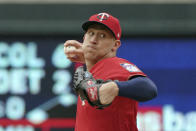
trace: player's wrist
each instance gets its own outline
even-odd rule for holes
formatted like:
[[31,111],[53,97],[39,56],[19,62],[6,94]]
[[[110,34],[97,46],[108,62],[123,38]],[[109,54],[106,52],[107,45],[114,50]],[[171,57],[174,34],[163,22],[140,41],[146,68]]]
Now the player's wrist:
[[114,95],[117,96],[118,96],[119,92],[119,89],[117,84],[115,83],[117,82],[112,81],[111,83],[114,88]]

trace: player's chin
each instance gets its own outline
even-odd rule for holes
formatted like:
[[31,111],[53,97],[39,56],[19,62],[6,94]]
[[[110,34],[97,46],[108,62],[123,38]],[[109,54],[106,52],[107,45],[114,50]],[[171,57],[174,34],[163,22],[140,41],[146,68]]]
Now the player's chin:
[[92,50],[87,50],[83,53],[86,55],[91,55],[89,56],[94,55],[96,54],[96,51]]
[[89,53],[85,53],[85,59],[94,60],[96,57],[95,53],[91,52],[87,52]]

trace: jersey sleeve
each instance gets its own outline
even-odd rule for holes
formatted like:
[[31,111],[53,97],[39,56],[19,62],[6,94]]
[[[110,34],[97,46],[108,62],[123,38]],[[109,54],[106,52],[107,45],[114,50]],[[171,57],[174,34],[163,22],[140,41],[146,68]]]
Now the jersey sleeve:
[[126,61],[122,61],[118,62],[115,62],[115,65],[113,67],[115,71],[111,74],[114,74],[110,76],[114,77],[111,79],[114,80],[113,78],[117,78],[115,79],[121,81],[126,81],[134,77],[135,76],[146,76],[146,74],[145,74],[135,65],[130,62]]
[[91,74],[92,72],[94,78],[98,79],[109,80],[109,79],[111,80],[126,81],[135,76],[146,76],[137,66],[128,61],[127,60],[115,57],[114,58],[110,58],[103,60],[95,65],[91,71]]
[[126,74],[127,74],[127,78],[129,79],[135,76],[146,76],[146,74],[145,74],[135,65],[129,62],[130,63],[120,63],[120,67],[122,71]]

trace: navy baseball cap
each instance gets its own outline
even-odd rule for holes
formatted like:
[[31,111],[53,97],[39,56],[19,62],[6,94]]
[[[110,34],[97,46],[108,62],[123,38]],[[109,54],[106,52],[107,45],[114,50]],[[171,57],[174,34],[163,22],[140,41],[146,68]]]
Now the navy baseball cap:
[[111,15],[107,13],[100,13],[98,14],[92,15],[89,19],[89,20],[84,23],[83,23],[82,27],[84,31],[87,31],[89,26],[95,24],[100,24],[106,26],[106,28],[108,28],[114,35],[117,40],[120,40],[121,36],[121,29],[119,21],[116,17],[114,17]]

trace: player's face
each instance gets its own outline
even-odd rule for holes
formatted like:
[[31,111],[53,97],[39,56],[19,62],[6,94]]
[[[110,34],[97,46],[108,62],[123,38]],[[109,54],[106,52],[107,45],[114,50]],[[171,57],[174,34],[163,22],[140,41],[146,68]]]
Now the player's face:
[[85,58],[93,61],[98,61],[104,58],[111,57],[111,54],[115,54],[114,53],[113,47],[115,46],[116,40],[114,36],[111,31],[108,30],[105,26],[101,25],[93,25],[91,26],[90,26],[84,36],[83,46],[83,50]]

